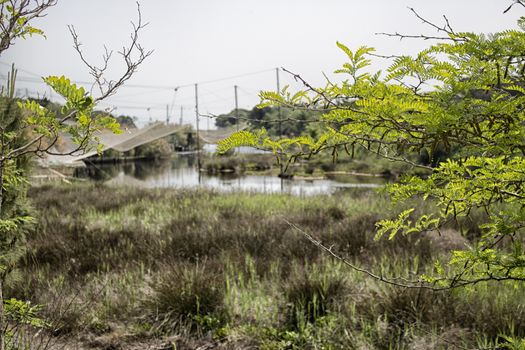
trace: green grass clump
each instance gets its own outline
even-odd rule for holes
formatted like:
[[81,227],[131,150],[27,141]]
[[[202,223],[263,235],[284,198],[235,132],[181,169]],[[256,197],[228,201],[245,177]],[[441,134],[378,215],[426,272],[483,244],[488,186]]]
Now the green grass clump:
[[151,284],[152,294],[145,305],[151,318],[151,322],[156,325],[157,329],[167,332],[176,330],[181,327],[190,327],[190,331],[205,332],[223,325],[226,321],[227,315],[224,308],[224,281],[219,271],[214,271],[214,267],[206,263],[201,263],[193,265],[186,264],[166,266],[157,275]]
[[291,330],[300,330],[305,328],[308,323],[313,324],[321,318],[326,316],[331,313],[337,313],[339,306],[346,304],[348,288],[344,273],[341,273],[341,265],[328,264],[323,266],[306,264],[305,266],[296,266],[287,280],[283,281],[284,295],[286,299],[285,321]]

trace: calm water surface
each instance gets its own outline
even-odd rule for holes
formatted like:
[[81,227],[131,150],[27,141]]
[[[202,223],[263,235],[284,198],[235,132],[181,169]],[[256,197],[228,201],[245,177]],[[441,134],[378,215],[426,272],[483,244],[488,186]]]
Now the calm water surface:
[[375,188],[384,184],[386,179],[375,177],[339,175],[327,179],[311,180],[298,179],[282,180],[276,176],[264,175],[239,175],[235,174],[209,175],[197,172],[196,157],[190,153],[186,155],[178,155],[170,160],[158,162],[136,162],[121,164],[92,164],[78,173],[80,177],[88,178],[114,186],[134,186],[148,188],[192,188],[201,187],[214,189],[222,191],[251,191],[267,193],[287,193],[298,195],[331,194],[349,188]]

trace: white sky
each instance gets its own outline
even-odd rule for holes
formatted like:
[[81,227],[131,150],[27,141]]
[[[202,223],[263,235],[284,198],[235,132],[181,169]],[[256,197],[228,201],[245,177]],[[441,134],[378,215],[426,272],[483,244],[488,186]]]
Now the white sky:
[[[413,15],[407,7],[414,7],[422,16],[439,24],[444,23],[442,15],[446,15],[456,31],[492,32],[515,27],[517,18],[525,13],[524,9],[516,6],[507,15],[501,12],[511,4],[511,0],[378,0],[372,1],[333,0],[141,0],[142,16],[149,24],[142,34],[140,41],[144,48],[156,50],[127,84],[154,86],[158,88],[126,86],[100,107],[116,107],[114,113],[136,116],[141,124],[151,120],[166,120],[166,105],[170,105],[172,120],[179,121],[181,105],[184,109],[184,122],[194,122],[194,86],[182,88],[175,95],[174,87],[256,72],[261,73],[199,85],[199,106],[201,114],[221,114],[234,108],[234,85],[239,85],[239,107],[251,108],[258,102],[257,91],[275,89],[276,81],[274,67],[284,67],[299,74],[315,85],[323,84],[323,72],[329,75],[344,62],[344,56],[336,46],[338,40],[352,48],[364,45],[375,47],[382,54],[414,53],[430,43],[418,40],[402,40],[374,35],[378,32],[398,32],[410,34],[436,34]],[[49,10],[47,17],[32,23],[45,31],[47,39],[36,37],[20,40],[0,57],[0,75],[4,76],[14,61],[20,70],[18,86],[20,96],[51,95],[43,83],[37,83],[26,80],[49,75],[65,75],[75,81],[90,81],[90,76],[73,49],[67,25],[73,23],[82,41],[84,51],[92,62],[99,62],[105,45],[116,51],[129,41],[130,21],[136,19],[136,5],[134,0],[59,0],[58,5]],[[116,78],[121,67],[118,57],[114,56],[112,77]],[[285,73],[281,73],[281,86],[295,83]],[[200,122],[203,129],[214,124],[205,120]],[[383,68],[385,63],[378,63],[378,67]]]

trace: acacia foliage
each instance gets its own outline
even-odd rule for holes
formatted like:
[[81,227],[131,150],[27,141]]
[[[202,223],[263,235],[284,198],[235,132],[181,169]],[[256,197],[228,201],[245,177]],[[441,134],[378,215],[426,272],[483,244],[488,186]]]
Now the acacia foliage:
[[[448,222],[471,216],[474,210],[484,210],[489,220],[480,225],[481,237],[463,251],[454,251],[446,264],[436,263],[436,276],[422,276],[425,281],[439,288],[464,285],[486,280],[525,280],[525,252],[522,246],[525,221],[525,19],[521,18],[517,28],[489,35],[454,31],[449,26],[441,29],[444,37],[415,56],[394,56],[385,72],[370,73],[372,59],[386,58],[375,54],[373,48],[361,47],[354,51],[340,43],[336,43],[346,56],[347,62],[335,72],[346,76],[341,83],[328,82],[323,88],[314,88],[296,75],[306,85],[304,90],[294,94],[285,89],[279,92],[261,92],[262,106],[276,105],[321,110],[325,112],[319,120],[324,130],[318,138],[307,136],[277,140],[269,138],[263,130],[257,133],[240,132],[221,142],[219,152],[242,144],[270,149],[277,154],[285,154],[293,158],[330,149],[334,154],[343,147],[349,150],[361,147],[394,161],[400,161],[430,170],[428,178],[408,176],[387,189],[394,203],[404,203],[415,196],[436,201],[438,213],[417,216],[411,207],[402,211],[396,219],[380,221],[377,225],[378,238],[386,234],[392,239],[395,235],[437,230]],[[431,160],[425,164],[419,163],[413,154],[426,154]]]

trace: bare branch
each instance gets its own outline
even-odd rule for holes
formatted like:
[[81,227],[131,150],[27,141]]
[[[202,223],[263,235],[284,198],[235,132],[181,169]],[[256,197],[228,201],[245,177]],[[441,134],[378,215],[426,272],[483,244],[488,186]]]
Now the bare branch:
[[295,79],[293,80],[299,81],[310,91],[314,92],[315,93],[319,96],[323,98],[323,99],[327,104],[337,108],[339,108],[339,107],[333,100],[329,98],[321,91],[315,88],[311,85],[298,74],[296,74],[282,67],[281,69],[285,72],[291,75]]
[[[256,124],[264,124],[262,125],[271,124],[276,124],[286,122],[293,122],[307,124],[316,124],[316,123],[320,124],[325,123],[325,121],[316,119],[308,120],[289,117],[280,119],[266,120],[258,120],[246,117],[240,117],[232,116],[227,118],[231,119],[245,121]],[[220,116],[213,114],[200,114],[199,112],[199,117],[204,118],[212,119],[216,119]],[[292,108],[292,109],[313,111],[313,109],[305,107],[303,108]],[[328,110],[322,110],[327,112]],[[318,109],[314,111],[319,111]]]
[[367,55],[379,58],[386,59],[391,59],[403,57],[402,55],[384,55],[372,53],[367,53]]
[[445,16],[447,15],[443,15],[444,18],[446,23],[445,26],[446,29],[448,29],[449,33],[456,35],[456,34],[452,27],[451,26],[449,21],[447,17]]
[[374,273],[364,268],[358,266],[339,254],[334,251],[333,247],[329,247],[324,244],[319,240],[315,238],[310,234],[300,228],[296,225],[292,223],[285,218],[282,219],[286,222],[289,226],[295,230],[300,233],[312,243],[333,257],[352,269],[358,272],[363,273],[374,279],[399,287],[410,288],[419,288],[435,290],[441,290],[441,288],[437,288],[423,284],[422,280],[414,281],[408,280],[407,283],[402,283],[396,282],[396,279],[390,278],[385,277],[379,274]]
[[98,68],[90,63],[85,57],[82,49],[81,48],[82,44],[79,39],[79,37],[73,25],[68,25],[68,28],[72,37],[74,45],[74,48],[77,52],[82,62],[89,68],[90,74],[95,80],[93,86],[97,86],[102,94],[104,93],[103,86],[106,84],[103,80],[103,74],[107,68],[108,64],[109,58],[107,60],[104,58],[112,56],[109,54],[107,54],[107,50],[105,46],[106,53],[103,57],[104,61],[104,64],[102,68]]
[[121,57],[125,65],[125,71],[118,79],[114,80],[105,78],[113,53],[113,51],[104,46],[105,51],[102,57],[102,64],[98,66],[89,62],[86,58],[81,48],[82,44],[76,31],[73,26],[68,26],[70,32],[73,39],[73,45],[81,60],[88,68],[91,76],[94,78],[94,86],[98,89],[100,96],[95,99],[95,103],[101,101],[116,93],[119,88],[124,85],[126,81],[130,79],[137,70],[140,65],[153,53],[153,50],[145,50],[139,42],[139,34],[148,24],[143,22],[139,3],[137,1],[137,9],[138,17],[137,22],[131,22],[132,26],[132,31],[130,35],[131,42],[128,46],[124,46],[118,53]]
[[453,34],[453,31],[449,30],[450,26],[448,19],[444,16],[446,22],[445,26],[441,27],[435,24],[424,18],[413,8],[409,7],[409,10],[419,19],[425,24],[426,24],[434,28],[439,32],[442,32],[448,34]]
[[449,37],[428,36],[423,34],[417,35],[410,35],[402,34],[397,32],[393,33],[379,32],[374,34],[379,35],[381,35],[391,37],[396,37],[400,39],[406,39],[404,38],[412,39],[433,40],[447,40],[458,41],[457,39],[453,39]]
[[[356,109],[346,106],[343,108],[336,103],[333,99],[328,97],[324,92],[320,90],[315,88],[304,79],[298,74],[292,72],[284,68],[280,68],[285,72],[291,75],[295,80],[300,82],[310,91],[314,92],[318,96],[325,102],[328,107],[321,109],[325,111],[336,110],[340,110],[342,109],[349,110],[355,113],[363,113]],[[291,105],[287,107],[295,108],[297,106]],[[307,108],[310,110],[319,110],[317,109]]]
[[513,4],[511,4],[508,8],[503,11],[504,14],[511,10],[514,5],[522,5],[520,6],[525,7],[525,1],[521,0],[514,0]]
[[376,35],[382,35],[390,37],[396,37],[400,39],[406,39],[404,38],[413,39],[432,40],[436,40],[443,41],[441,40],[458,41],[465,41],[468,39],[463,37],[458,37],[456,33],[453,29],[448,19],[444,14],[443,16],[445,23],[442,27],[426,19],[419,14],[414,8],[408,7],[411,12],[419,19],[425,24],[437,30],[438,33],[442,33],[447,36],[434,36],[422,34],[418,35],[414,35],[402,34],[397,32],[393,33],[386,33],[384,32],[376,33]]
[[[507,276],[496,276],[489,274],[483,277],[468,279],[461,278],[469,268],[468,266],[461,272],[447,279],[443,278],[436,281],[436,283],[429,284],[420,279],[416,280],[411,280],[400,277],[386,277],[361,267],[353,263],[333,250],[333,248],[326,245],[308,233],[289,221],[285,218],[282,219],[292,228],[303,235],[312,243],[334,258],[353,270],[364,274],[376,280],[398,287],[413,289],[425,289],[435,291],[445,291],[470,285],[474,285],[485,282],[494,281],[525,281],[525,277]],[[435,285],[440,281],[450,281],[451,283],[447,286],[440,287]]]

